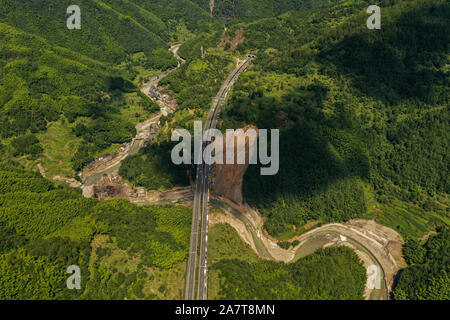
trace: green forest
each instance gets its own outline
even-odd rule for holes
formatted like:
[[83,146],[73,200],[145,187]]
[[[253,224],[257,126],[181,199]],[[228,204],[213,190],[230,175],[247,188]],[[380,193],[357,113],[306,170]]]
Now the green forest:
[[408,265],[405,269],[401,270],[393,291],[393,298],[399,300],[450,300],[450,232],[448,228],[439,228],[437,233],[429,237],[425,243],[415,239],[408,239],[403,248],[403,254]]
[[[55,153],[56,146],[49,144],[48,150],[33,140],[47,140],[50,134],[46,135],[47,127],[52,126],[65,129],[57,133],[71,141],[80,141],[65,152],[63,167],[73,174],[112,145],[131,141],[135,134],[134,122],[146,120],[139,115],[159,111],[157,105],[140,93],[135,84],[153,73],[175,67],[178,60],[167,50],[170,44],[179,41],[178,36],[188,39],[196,33],[216,28],[217,23],[195,4],[187,0],[171,1],[160,1],[151,5],[147,1],[85,0],[77,2],[82,12],[82,29],[69,31],[66,26],[68,1],[50,0],[43,6],[39,0],[25,1],[7,0],[0,3],[0,43],[2,47],[0,55],[0,136],[6,146],[5,152],[28,166],[26,161],[41,158],[46,163],[54,159],[46,154]],[[127,119],[125,116],[131,103],[138,112],[138,119]],[[41,139],[28,134],[41,134]]]
[[[159,82],[169,96],[176,99],[180,109],[160,118],[161,128],[150,145],[123,161],[119,173],[132,187],[142,186],[151,191],[189,185],[195,175],[195,167],[173,165],[170,159],[172,130],[182,128],[193,131],[193,121],[206,119],[211,102],[231,70],[250,52],[257,55],[246,72],[242,73],[230,92],[217,124],[221,130],[254,124],[261,129],[280,129],[280,170],[276,176],[260,176],[260,165],[251,165],[245,174],[243,186],[244,201],[264,215],[264,228],[285,249],[293,245],[289,240],[305,231],[306,223],[345,222],[354,218],[372,219],[395,230],[406,240],[402,253],[408,265],[396,277],[391,298],[399,300],[449,299],[449,226],[450,222],[449,181],[449,82],[450,4],[444,0],[215,0],[211,12],[210,0],[78,0],[82,15],[81,30],[67,30],[67,6],[74,4],[68,0],[2,0],[0,5],[0,299],[183,299],[192,209],[182,206],[137,206],[125,200],[100,201],[82,197],[81,191],[53,181],[56,176],[74,177],[94,159],[133,139],[138,123],[154,117],[161,108],[139,90],[150,77],[178,66],[178,61],[168,50],[173,44],[182,44],[178,53],[186,62]],[[211,228],[209,296],[215,299],[362,299],[366,273],[356,254],[347,248],[326,248],[290,264],[260,260],[229,226],[217,225]],[[381,7],[382,29],[368,30],[366,7],[375,4]],[[67,266],[81,266],[82,290],[67,290]]]
[[231,36],[236,28],[245,28],[245,40],[237,49],[243,53],[252,50],[258,54],[252,69],[240,77],[224,113],[224,128],[239,127],[250,123],[262,128],[280,128],[280,170],[278,175],[266,177],[259,174],[260,169],[252,165],[244,178],[244,193],[249,204],[256,206],[268,217],[266,228],[273,236],[281,236],[311,220],[342,221],[364,216],[373,206],[373,200],[382,205],[397,200],[417,206],[433,217],[433,229],[448,222],[449,168],[447,162],[449,146],[448,80],[449,6],[445,1],[381,1],[383,20],[382,30],[368,30],[364,23],[368,16],[363,12],[369,2],[351,1],[332,7],[320,8],[308,13],[297,12],[246,24],[238,24],[227,30]]
[[[449,139],[448,80],[449,7],[447,2],[439,0],[425,1],[378,1],[382,11],[383,26],[381,30],[369,30],[366,26],[368,1],[324,2],[312,4],[286,1],[276,7],[281,9],[277,18],[263,10],[275,5],[273,1],[265,1],[257,7],[252,1],[237,1],[216,1],[214,16],[220,17],[219,11],[225,12],[227,29],[203,32],[185,42],[179,54],[187,60],[186,64],[163,80],[162,84],[179,102],[181,110],[165,118],[166,128],[159,136],[162,142],[170,140],[170,131],[182,127],[192,130],[192,120],[206,117],[211,100],[225,75],[225,61],[252,52],[258,55],[248,70],[242,74],[234,86],[218,122],[221,129],[242,127],[251,124],[267,129],[280,129],[280,170],[276,176],[261,176],[259,166],[250,166],[244,179],[244,195],[246,202],[255,207],[267,217],[266,228],[271,235],[287,240],[308,221],[333,222],[361,218],[372,218],[395,229],[404,236],[414,234],[418,237],[449,223],[448,194],[449,189],[448,144]],[[222,40],[227,37],[234,40],[237,30],[243,30],[243,40],[234,51]],[[209,8],[206,1],[197,1],[201,8]],[[251,16],[246,17],[243,8],[251,8]],[[199,58],[202,45],[205,51],[204,59]]]
[[310,255],[288,264],[260,259],[251,249],[248,245],[243,243],[234,229],[230,225],[219,224],[212,227],[210,231],[211,270],[209,279],[209,297],[213,299],[240,300],[240,299],[257,300],[297,299],[302,300],[357,300],[362,299],[366,280],[366,271],[355,252],[346,247],[321,249]]
[[[11,162],[0,162],[0,270],[1,274],[0,299],[140,299],[182,298],[182,283],[180,288],[173,283],[183,282],[184,266],[187,260],[190,232],[191,210],[184,207],[139,207],[123,200],[116,200],[104,202],[83,198],[80,193],[68,187],[56,187],[38,174],[30,172]],[[81,269],[82,290],[70,290],[66,288],[67,268],[72,265],[78,265]]]

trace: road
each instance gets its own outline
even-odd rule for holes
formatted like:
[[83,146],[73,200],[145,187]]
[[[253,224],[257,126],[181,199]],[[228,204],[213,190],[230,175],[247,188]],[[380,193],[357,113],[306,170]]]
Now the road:
[[[203,163],[197,165],[196,185],[194,194],[193,213],[189,254],[186,276],[186,287],[185,296],[186,300],[194,300],[196,297],[195,293],[196,283],[197,258],[198,244],[199,240],[198,237],[200,233],[200,249],[198,273],[198,291],[197,300],[207,300],[207,254],[209,201],[210,185],[209,174],[210,176],[210,166]],[[253,58],[247,57],[244,61],[239,64],[230,74],[225,81],[213,101],[205,124],[204,131],[216,128],[217,121],[228,94],[238,77],[248,66]],[[202,155],[207,143],[204,142],[202,146]],[[198,226],[201,218],[201,227]],[[204,139],[208,141],[211,139]]]
[[[126,159],[130,155],[136,154],[142,146],[141,142],[145,138],[146,134],[150,127],[158,122],[163,113],[163,109],[154,117],[136,125],[137,134],[130,143],[130,148],[123,154],[105,168],[90,174],[84,178],[84,182],[82,188],[96,184],[101,179],[104,174],[108,174],[120,168],[122,161]],[[158,79],[156,81],[145,84],[141,87],[141,91],[148,96],[148,88],[152,85],[158,85],[159,81],[185,63],[185,60],[178,55],[178,51],[182,44],[177,44],[170,47],[169,51],[173,54],[178,61],[178,66],[172,69],[165,71],[158,75]],[[163,104],[163,108],[170,109],[169,107]]]
[[364,298],[368,300],[380,300],[389,299],[389,292],[391,291],[395,276],[406,265],[402,257],[402,247],[404,242],[401,236],[394,230],[379,224],[372,220],[355,219],[345,223],[330,223],[315,227],[289,240],[297,240],[299,244],[286,250],[281,248],[277,245],[278,240],[268,236],[264,229],[264,220],[260,213],[246,206],[239,206],[224,198],[214,196],[211,200],[215,205],[223,209],[223,213],[212,215],[210,221],[211,225],[226,223],[232,226],[237,232],[242,240],[250,246],[254,252],[263,259],[279,261],[286,263],[292,263],[322,248],[333,246],[346,246],[355,251],[366,269],[367,279]]

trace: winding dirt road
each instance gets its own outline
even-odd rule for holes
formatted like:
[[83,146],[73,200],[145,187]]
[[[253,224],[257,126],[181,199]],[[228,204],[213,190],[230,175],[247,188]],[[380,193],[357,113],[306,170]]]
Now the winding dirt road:
[[311,230],[297,237],[299,244],[286,250],[279,247],[276,239],[271,238],[263,228],[264,218],[257,212],[247,206],[239,206],[223,198],[215,197],[212,202],[223,210],[223,213],[216,213],[211,215],[210,224],[228,223],[237,231],[242,240],[248,244],[261,258],[289,263],[293,262],[322,248],[333,246],[347,246],[354,250],[361,260],[367,272],[367,279],[364,297],[368,300],[382,300],[389,299],[389,294],[392,288],[394,278],[398,271],[406,265],[402,257],[401,251],[404,241],[398,233],[391,229],[378,224],[374,221],[364,220],[352,220],[346,223],[330,223]]

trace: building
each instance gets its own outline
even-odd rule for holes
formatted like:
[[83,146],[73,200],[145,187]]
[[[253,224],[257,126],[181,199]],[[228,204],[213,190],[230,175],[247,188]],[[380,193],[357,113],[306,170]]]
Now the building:
[[95,160],[91,162],[86,166],[88,170],[91,170],[96,168],[97,167],[97,163]]
[[122,180],[120,175],[116,174],[118,175],[113,176],[111,179],[111,181],[116,182],[116,183],[121,181]]

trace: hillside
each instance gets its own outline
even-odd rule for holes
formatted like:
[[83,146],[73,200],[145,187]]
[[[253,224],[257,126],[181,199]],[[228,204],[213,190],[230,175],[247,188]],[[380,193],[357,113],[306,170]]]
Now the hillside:
[[[80,193],[68,187],[56,187],[36,173],[30,172],[10,162],[0,162],[0,270],[2,274],[2,285],[0,289],[0,299],[117,299],[181,299],[182,295],[184,266],[187,257],[190,228],[190,209],[182,207],[138,207],[125,201],[115,201],[103,202],[83,198]],[[69,265],[77,265],[81,268],[82,290],[69,290],[66,285],[67,275],[66,270]]]
[[166,46],[167,32],[163,23],[156,17],[140,9],[136,9],[140,15],[133,20],[129,15],[133,11],[124,5],[118,8],[115,1],[80,1],[79,5],[82,13],[82,29],[70,32],[66,27],[68,1],[49,1],[44,7],[39,0],[25,1],[8,0],[1,3],[0,8],[2,22],[19,28],[24,31],[44,38],[53,44],[64,47],[95,59],[106,62],[117,63],[124,59],[127,53],[144,52],[149,56],[155,48]]
[[[58,128],[58,135],[64,138],[62,149],[67,148],[70,142],[71,150],[67,150],[67,156],[62,168],[67,168],[70,177],[71,168],[78,170],[85,163],[94,157],[95,153],[113,144],[131,140],[134,135],[133,122],[121,116],[121,107],[133,96],[137,95],[137,89],[127,78],[124,72],[64,48],[52,45],[43,39],[18,30],[8,25],[0,23],[0,41],[4,44],[0,60],[1,67],[0,79],[2,86],[0,94],[0,110],[1,136],[7,147],[7,157],[28,155],[29,159],[35,159],[43,155],[43,161],[49,165],[53,154],[64,150],[56,150],[61,146],[46,142],[51,132],[46,129]],[[85,136],[84,148],[89,148],[89,152],[83,156],[76,155],[77,145],[77,135],[73,128],[82,124],[92,129],[90,136]],[[34,138],[26,140],[19,137],[28,134],[33,136],[37,134],[44,147],[33,152],[27,151],[27,145],[31,145]],[[147,98],[136,96],[138,104],[150,112],[155,109]],[[21,143],[14,143],[18,138]]]
[[421,241],[414,239],[409,239],[405,245],[403,251],[406,260],[409,266],[400,272],[393,293],[393,298],[397,300],[450,300],[450,281],[449,277],[450,269],[450,233],[448,228],[439,228],[437,234],[434,234],[425,241]]
[[[276,176],[260,176],[260,165],[250,165],[243,179],[243,202],[259,212],[248,216],[262,220],[258,227],[281,248],[290,248],[305,230],[331,222],[344,222],[355,218],[372,220],[396,230],[405,240],[403,255],[409,266],[399,273],[392,290],[393,299],[450,299],[448,251],[450,217],[449,116],[450,3],[444,0],[381,0],[382,29],[368,30],[366,8],[375,2],[367,0],[78,0],[82,13],[82,30],[68,30],[66,8],[73,3],[67,0],[2,0],[0,4],[0,205],[0,299],[182,299],[193,209],[178,205],[163,206],[138,203],[115,199],[104,201],[82,197],[81,190],[68,187],[62,180],[76,177],[95,158],[114,152],[137,135],[136,125],[153,121],[148,136],[136,140],[145,147],[120,162],[119,178],[131,188],[145,187],[149,193],[189,185],[196,176],[195,166],[176,166],[171,162],[172,130],[183,128],[193,131],[194,120],[206,120],[212,101],[229,74],[251,51],[256,57],[233,85],[216,126],[221,130],[251,126],[280,130],[280,169]],[[218,299],[362,299],[366,276],[360,260],[349,248],[325,248],[289,264],[259,259],[242,241],[231,226],[217,225],[211,228],[208,267],[210,278],[209,298]],[[68,265],[80,265],[82,274],[82,290],[66,290]],[[177,105],[172,113],[139,90],[144,84]],[[161,81],[152,79],[161,74],[167,74]]]
[[[141,93],[132,82],[138,84],[143,78],[156,72],[176,66],[178,62],[167,49],[170,41],[177,41],[178,36],[191,36],[199,27],[190,23],[188,30],[181,16],[182,9],[162,19],[132,1],[84,1],[78,2],[82,12],[82,30],[67,30],[66,25],[68,1],[49,1],[45,7],[40,1],[23,1],[7,0],[0,3],[0,40],[3,49],[0,56],[1,71],[0,76],[0,130],[6,158],[14,157],[28,167],[34,166],[40,160],[51,175],[61,174],[70,177],[93,159],[119,144],[130,141],[135,134],[134,124],[148,118],[160,108]],[[196,23],[204,22],[207,29],[211,20],[197,7]],[[40,142],[34,149],[30,147]],[[149,9],[158,10],[158,6]],[[57,142],[54,135],[60,138]]]
[[[309,14],[295,13],[233,27],[245,29],[245,40],[237,49],[243,53],[253,49],[258,55],[253,69],[242,76],[235,87],[230,101],[224,112],[224,128],[254,124],[261,128],[280,128],[280,173],[275,177],[261,177],[257,167],[250,168],[245,178],[244,192],[249,203],[258,207],[268,218],[266,225],[268,231],[275,236],[292,236],[292,230],[310,220],[341,221],[363,216],[388,221],[383,211],[390,211],[396,200],[410,203],[407,216],[391,219],[387,224],[405,234],[423,235],[429,230],[448,223],[449,170],[444,159],[448,156],[448,43],[448,4],[442,1],[417,2],[409,1],[382,8],[384,28],[378,31],[368,30],[365,25],[367,1],[356,1],[316,10]],[[419,210],[422,218],[415,217],[414,210]]]
[[210,235],[211,267],[209,279],[209,298],[214,299],[234,300],[238,299],[263,300],[292,299],[309,300],[355,300],[362,299],[366,277],[361,261],[351,249],[344,247],[337,247],[322,249],[309,256],[290,264],[264,260],[258,257],[247,244],[242,241],[234,229],[230,225],[218,224],[211,227]]
[[72,3],[68,1],[49,0],[44,7],[41,1],[37,0],[24,1],[14,0],[5,0],[0,5],[0,21],[16,27],[22,30],[44,38],[55,45],[61,46],[98,60],[113,63],[121,63],[129,54],[144,52],[149,60],[151,60],[153,50],[160,48],[168,48],[169,41],[177,41],[176,35],[183,31],[187,33],[210,29],[212,21],[206,13],[189,0],[165,1],[154,2],[134,0],[81,0],[76,3],[81,8],[82,20],[81,30],[68,31],[66,27],[67,14],[66,9]]

